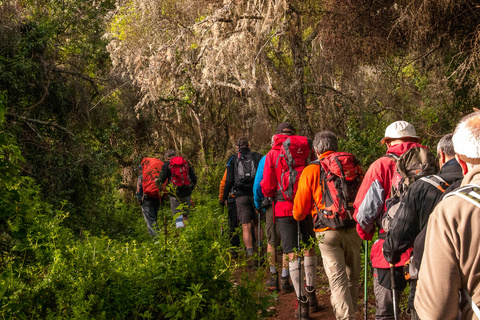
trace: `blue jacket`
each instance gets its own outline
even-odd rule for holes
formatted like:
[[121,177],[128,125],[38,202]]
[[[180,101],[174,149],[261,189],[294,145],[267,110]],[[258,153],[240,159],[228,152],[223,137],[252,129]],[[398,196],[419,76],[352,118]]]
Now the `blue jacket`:
[[253,187],[254,203],[256,208],[259,209],[261,208],[261,204],[264,198],[260,184],[263,178],[263,174],[266,157],[267,156],[263,156],[258,165],[258,167],[256,173]]

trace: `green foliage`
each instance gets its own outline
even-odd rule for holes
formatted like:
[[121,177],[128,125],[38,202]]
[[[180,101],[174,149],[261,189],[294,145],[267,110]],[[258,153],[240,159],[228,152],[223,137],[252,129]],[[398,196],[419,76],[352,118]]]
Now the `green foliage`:
[[[231,259],[227,238],[220,235],[220,211],[215,200],[204,197],[191,213],[187,226],[179,232],[175,227],[172,219],[167,220],[167,233],[160,232],[157,238],[138,241],[132,238],[120,241],[104,236],[96,237],[85,231],[80,239],[76,240],[62,222],[67,214],[60,210],[55,210],[41,201],[38,193],[31,193],[35,188],[31,185],[26,188],[31,194],[21,194],[21,201],[30,205],[21,224],[14,222],[8,224],[13,233],[23,228],[25,233],[12,250],[3,257],[0,278],[0,314],[3,318],[16,319],[30,318],[43,319],[130,319],[137,318],[156,319],[160,318],[183,319],[255,319],[261,317],[257,310],[265,310],[272,302],[272,297],[264,295],[261,299],[256,293],[263,290],[261,279],[233,275],[239,265]],[[162,207],[163,215],[167,216],[170,208]],[[27,201],[28,196],[36,205]]]
[[383,137],[385,128],[382,124],[384,123],[379,117],[366,114],[362,117],[356,118],[350,118],[348,122],[346,135],[346,139],[339,139],[339,149],[343,151],[349,152],[354,154],[360,162],[365,172],[369,165],[387,151],[384,146],[383,148],[380,143]]
[[203,194],[218,195],[220,183],[226,169],[226,164],[227,160],[222,159],[218,160],[211,153],[206,156],[207,166],[199,166],[195,167],[195,171],[197,176],[199,180],[195,189],[195,192],[199,192],[199,194]]

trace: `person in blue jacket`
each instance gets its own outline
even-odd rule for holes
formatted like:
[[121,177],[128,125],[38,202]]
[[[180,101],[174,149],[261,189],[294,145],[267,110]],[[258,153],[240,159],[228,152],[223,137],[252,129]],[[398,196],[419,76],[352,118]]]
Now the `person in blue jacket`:
[[285,293],[293,292],[294,290],[293,286],[289,281],[289,275],[288,262],[285,261],[285,255],[283,255],[282,264],[282,271],[280,283],[281,285],[279,289],[278,273],[276,267],[276,253],[275,248],[279,246],[280,242],[280,236],[274,222],[273,207],[271,198],[267,198],[263,195],[260,183],[263,177],[263,172],[266,156],[264,156],[260,161],[256,172],[253,189],[255,209],[265,211],[266,219],[265,229],[267,241],[267,254],[269,258],[269,261],[271,277],[267,281],[266,285],[269,290],[276,290]]

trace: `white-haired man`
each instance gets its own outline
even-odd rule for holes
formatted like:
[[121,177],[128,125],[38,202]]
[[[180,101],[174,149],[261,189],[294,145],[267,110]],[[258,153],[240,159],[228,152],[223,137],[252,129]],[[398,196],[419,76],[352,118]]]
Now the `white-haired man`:
[[453,141],[457,160],[461,166],[464,176],[461,187],[446,196],[437,206],[429,218],[425,243],[425,249],[419,274],[419,279],[415,301],[415,308],[421,320],[434,319],[456,319],[461,311],[461,319],[474,319],[475,315],[471,304],[467,302],[470,296],[476,306],[480,303],[480,260],[478,254],[480,247],[480,123],[480,112],[475,112],[463,118],[457,126],[453,137]]

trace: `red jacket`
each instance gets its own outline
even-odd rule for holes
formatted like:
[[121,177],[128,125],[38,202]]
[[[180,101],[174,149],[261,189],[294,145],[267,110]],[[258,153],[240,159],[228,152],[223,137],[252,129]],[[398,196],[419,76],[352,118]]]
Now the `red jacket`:
[[[392,178],[396,169],[396,161],[388,157],[381,157],[374,162],[369,168],[365,175],[364,179],[357,194],[354,204],[355,211],[354,218],[358,223],[356,228],[360,237],[365,240],[371,240],[375,234],[378,223],[386,209],[385,202],[390,196],[390,191],[392,184]],[[370,257],[372,262],[372,266],[378,268],[390,268],[389,264],[385,259],[382,251],[384,240],[380,239],[373,244]],[[386,152],[400,155],[411,148],[416,147],[426,147],[414,142],[404,142],[404,143],[393,145]],[[411,248],[401,255],[401,261],[395,266],[403,266],[410,257]],[[384,233],[384,229],[379,229],[379,233]]]
[[[283,142],[293,135],[278,134],[273,137],[274,143],[271,150],[267,153],[263,173],[263,178],[260,184],[263,194],[267,197],[276,199],[274,209],[275,217],[285,217],[293,215],[293,200],[283,200],[278,184],[279,178],[279,174],[276,166],[276,162],[280,152]],[[315,155],[312,149],[310,160],[315,160]],[[303,169],[302,167],[298,174],[300,176],[301,172]]]

